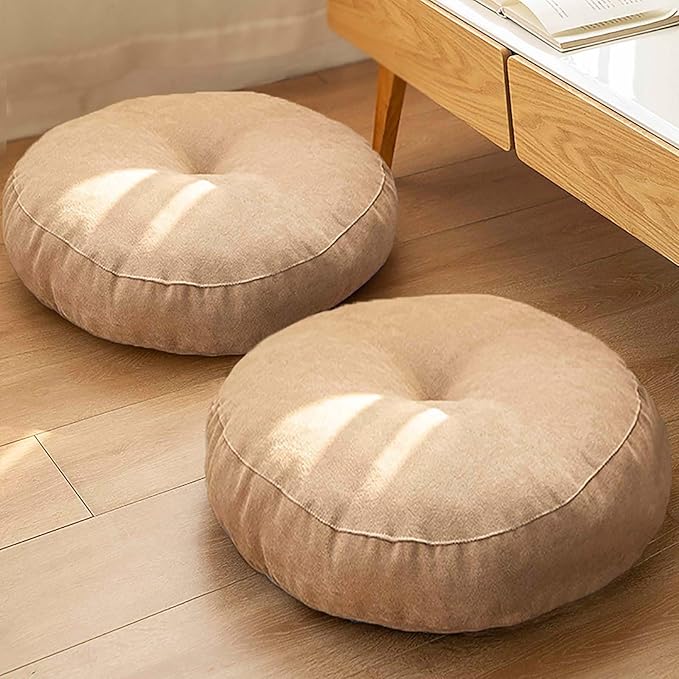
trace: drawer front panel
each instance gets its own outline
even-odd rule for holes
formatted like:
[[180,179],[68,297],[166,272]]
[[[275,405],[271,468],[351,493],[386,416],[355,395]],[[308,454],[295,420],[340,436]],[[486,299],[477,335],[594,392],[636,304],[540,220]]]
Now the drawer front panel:
[[328,0],[329,23],[335,31],[366,52],[384,66],[458,117],[465,121],[503,149],[508,150],[513,146],[508,101],[506,64],[509,53],[504,47],[425,0]]
[[510,57],[509,62],[509,81],[516,151],[520,159],[674,262],[679,265],[679,150],[535,66],[521,57]]

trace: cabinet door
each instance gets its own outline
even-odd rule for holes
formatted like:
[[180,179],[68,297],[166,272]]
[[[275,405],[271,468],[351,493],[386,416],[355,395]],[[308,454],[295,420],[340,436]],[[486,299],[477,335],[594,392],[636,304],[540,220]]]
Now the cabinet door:
[[520,159],[675,263],[679,265],[679,150],[520,57],[510,57],[508,67],[515,145]]

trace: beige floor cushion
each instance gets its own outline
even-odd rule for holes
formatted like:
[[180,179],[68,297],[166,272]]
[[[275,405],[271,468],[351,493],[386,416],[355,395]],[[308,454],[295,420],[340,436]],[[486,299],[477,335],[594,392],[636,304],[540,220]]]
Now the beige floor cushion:
[[8,255],[21,280],[42,302],[91,333],[114,341],[182,353],[215,354],[242,353],[267,335],[304,316],[338,304],[376,272],[388,256],[394,237],[397,202],[392,174],[364,140],[348,128],[307,109],[279,99],[252,93],[202,93],[144,98],[123,102],[60,126],[45,134],[18,163],[3,193],[3,228]]
[[215,401],[209,417],[206,469],[209,498],[215,513],[245,559],[283,589],[314,608],[339,616],[406,630],[445,632],[477,630],[523,622],[598,589],[631,567],[661,525],[669,498],[671,467],[666,431],[648,394],[616,354],[594,337],[529,306],[490,295],[443,295],[352,304],[308,318],[265,340],[235,366]]

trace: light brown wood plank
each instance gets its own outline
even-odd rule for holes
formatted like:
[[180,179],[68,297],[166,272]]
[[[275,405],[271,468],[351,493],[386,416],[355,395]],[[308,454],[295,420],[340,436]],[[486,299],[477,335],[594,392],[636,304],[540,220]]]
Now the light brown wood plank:
[[209,403],[216,394],[223,379],[219,377],[201,384],[109,412],[39,435],[39,439],[94,513],[98,514],[203,477],[205,428]]
[[[427,172],[400,178],[397,183],[401,203],[397,239],[402,242],[426,235],[488,219],[559,199],[568,196],[561,189],[528,168],[511,153],[498,152],[493,154],[452,164]],[[441,253],[448,256],[455,253]]]
[[[599,215],[574,199],[566,198],[560,200],[456,228],[437,231],[425,237],[397,243],[390,258],[380,272],[355,295],[357,299],[427,294],[484,292],[510,296],[512,288],[536,290],[560,273],[579,265],[641,246],[632,237],[613,226]],[[565,288],[560,298],[567,304],[569,291]],[[431,210],[431,203],[422,200],[423,210]],[[446,204],[439,204],[440,215],[446,215]],[[420,211],[413,209],[413,223]],[[425,226],[431,223],[427,217],[422,220]],[[595,295],[591,303],[598,303]]]
[[512,140],[506,82],[505,63],[509,53],[505,48],[426,0],[328,0],[329,25],[336,31],[408,83],[413,85],[448,110],[471,125],[503,149],[512,148]]
[[46,656],[249,576],[251,571],[238,555],[215,521],[207,503],[203,481],[195,483],[36,538],[0,551],[0,600],[3,604],[0,620],[0,673]]
[[88,351],[82,343],[82,356],[46,363],[44,355],[34,360],[32,354],[25,357],[20,355],[0,362],[0,410],[11,415],[0,422],[0,443],[11,441],[58,427],[167,393],[179,390],[227,374],[235,359],[220,361],[214,361],[164,356],[141,350],[105,347],[95,351]]
[[407,107],[407,94],[406,102],[396,147],[392,170],[397,178],[407,176],[447,165],[498,153],[496,146],[470,127],[440,108],[417,114],[410,114]]
[[89,517],[90,513],[34,437],[0,446],[0,549],[5,547]]
[[264,578],[257,575],[248,579],[31,665],[8,675],[8,679],[28,678],[73,679],[100,677],[121,679],[132,676],[153,679],[212,676],[256,679],[262,677],[293,677],[297,679],[328,679],[353,676],[369,665],[388,664],[395,653],[402,653],[428,641],[429,635],[399,633],[373,626],[348,623],[309,609],[292,599]]
[[679,261],[679,150],[656,137],[520,57],[512,57],[509,62],[510,88],[517,152],[522,160],[572,193],[675,263]]

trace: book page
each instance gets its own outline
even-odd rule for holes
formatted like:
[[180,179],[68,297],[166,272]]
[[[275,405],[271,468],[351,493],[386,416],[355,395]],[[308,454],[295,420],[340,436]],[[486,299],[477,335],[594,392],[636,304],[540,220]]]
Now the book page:
[[515,5],[520,0],[478,0],[481,4],[496,12],[498,12],[505,7],[511,5]]
[[645,12],[668,11],[677,8],[678,0],[520,0],[521,4],[529,8],[549,33],[555,34],[585,26],[595,24]]

